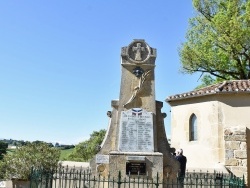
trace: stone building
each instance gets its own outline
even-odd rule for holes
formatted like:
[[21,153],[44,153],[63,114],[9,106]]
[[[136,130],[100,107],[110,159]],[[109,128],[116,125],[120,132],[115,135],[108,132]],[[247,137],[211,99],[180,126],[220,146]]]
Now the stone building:
[[230,172],[239,177],[245,176],[248,185],[250,166],[249,158],[250,156],[250,130],[250,80],[238,80],[236,81],[227,81],[200,89],[180,94],[169,96],[165,101],[171,105],[171,147],[176,148],[182,148],[187,158],[187,169],[206,170],[216,170],[222,172]]

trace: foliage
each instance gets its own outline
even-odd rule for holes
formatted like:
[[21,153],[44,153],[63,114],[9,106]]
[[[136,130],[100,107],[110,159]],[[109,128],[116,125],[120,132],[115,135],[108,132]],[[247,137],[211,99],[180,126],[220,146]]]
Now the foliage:
[[0,141],[0,160],[2,160],[5,153],[6,154],[7,153],[8,143],[6,143],[2,141]]
[[0,181],[4,179],[5,177],[6,170],[6,166],[4,162],[1,160],[0,161]]
[[12,178],[25,180],[29,179],[29,177],[31,172],[31,168],[42,168],[45,170],[50,170],[56,168],[58,164],[60,153],[58,149],[50,147],[48,144],[41,142],[39,143],[30,143],[24,146],[17,148],[15,152],[14,152],[10,155],[5,155],[4,159],[3,160],[4,164],[6,167],[6,177],[8,178]]
[[101,144],[105,136],[106,130],[103,129],[99,131],[95,131],[91,134],[89,139],[76,145],[72,153],[69,155],[68,160],[79,161],[87,161],[91,159],[98,151],[98,148]]
[[219,82],[221,82],[224,80],[217,78],[215,78],[208,74],[205,74],[201,79],[201,84],[194,89],[199,89],[210,85],[215,84]]
[[201,72],[203,77],[207,74],[212,76],[212,81],[230,80],[249,79],[250,77],[250,1],[246,0],[193,0],[193,5],[197,12],[195,17],[190,19],[189,29],[187,33],[187,41],[181,45],[179,53],[181,60],[183,72],[191,74],[197,72]]

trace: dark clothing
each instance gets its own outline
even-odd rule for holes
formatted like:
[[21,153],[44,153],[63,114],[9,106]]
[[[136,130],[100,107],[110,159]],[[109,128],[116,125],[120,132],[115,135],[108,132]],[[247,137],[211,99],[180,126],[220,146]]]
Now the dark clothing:
[[184,184],[185,175],[186,167],[187,160],[186,157],[180,154],[179,156],[178,154],[175,158],[179,161],[180,165],[180,169],[178,175],[178,180],[182,188]]
[[182,155],[178,155],[177,157],[176,155],[176,159],[180,162],[180,171],[179,176],[185,176],[186,166],[187,161],[186,157]]

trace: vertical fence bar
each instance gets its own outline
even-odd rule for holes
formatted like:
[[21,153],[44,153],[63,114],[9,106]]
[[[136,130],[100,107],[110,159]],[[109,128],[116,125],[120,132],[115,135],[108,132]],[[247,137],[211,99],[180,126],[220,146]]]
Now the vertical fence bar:
[[147,180],[146,178],[147,184],[146,182],[147,188],[149,187],[149,181],[148,183],[149,179],[148,174],[147,176]]
[[137,177],[138,184],[138,188],[139,188],[142,183],[140,178],[141,178],[138,173],[138,179]]
[[129,179],[128,180],[129,188],[130,188],[131,182],[130,172],[128,177]]
[[78,183],[79,187],[81,187],[82,175],[82,168],[79,172],[79,175],[78,178],[79,176],[78,180],[79,178]]
[[[55,185],[54,187],[56,188],[57,181],[56,183],[57,178],[57,174],[58,172],[56,168],[55,171],[55,172],[52,176],[52,183],[51,187],[53,187],[53,181]],[[55,177],[55,178],[54,179],[54,177]]]
[[54,171],[53,169],[50,173],[49,180],[49,188],[52,188],[53,184],[53,179]]
[[34,174],[33,173],[33,166],[31,169],[30,182],[30,186],[28,187],[32,188],[32,186],[33,182],[32,182]]
[[118,188],[121,188],[121,171],[119,171],[118,176],[117,185],[118,183]]
[[155,186],[156,184],[156,188],[160,187],[159,186],[159,176],[157,171],[156,181]]
[[65,176],[65,181],[64,188],[67,188],[67,185],[68,181],[67,183],[68,176],[67,178],[68,172],[68,171],[67,169]]
[[114,177],[113,176],[112,187],[114,187],[115,183]]
[[110,183],[109,185],[110,181],[110,174],[108,174],[108,184],[107,182],[109,188]]
[[242,187],[243,188],[245,187],[245,178],[243,174]]

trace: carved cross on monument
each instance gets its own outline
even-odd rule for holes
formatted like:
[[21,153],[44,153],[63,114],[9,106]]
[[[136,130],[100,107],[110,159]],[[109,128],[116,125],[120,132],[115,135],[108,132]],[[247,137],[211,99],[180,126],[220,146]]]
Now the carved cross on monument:
[[135,60],[137,61],[141,61],[141,59],[142,61],[141,52],[145,50],[144,47],[141,47],[141,43],[137,43],[135,48],[134,46],[132,49],[134,52],[135,50]]

